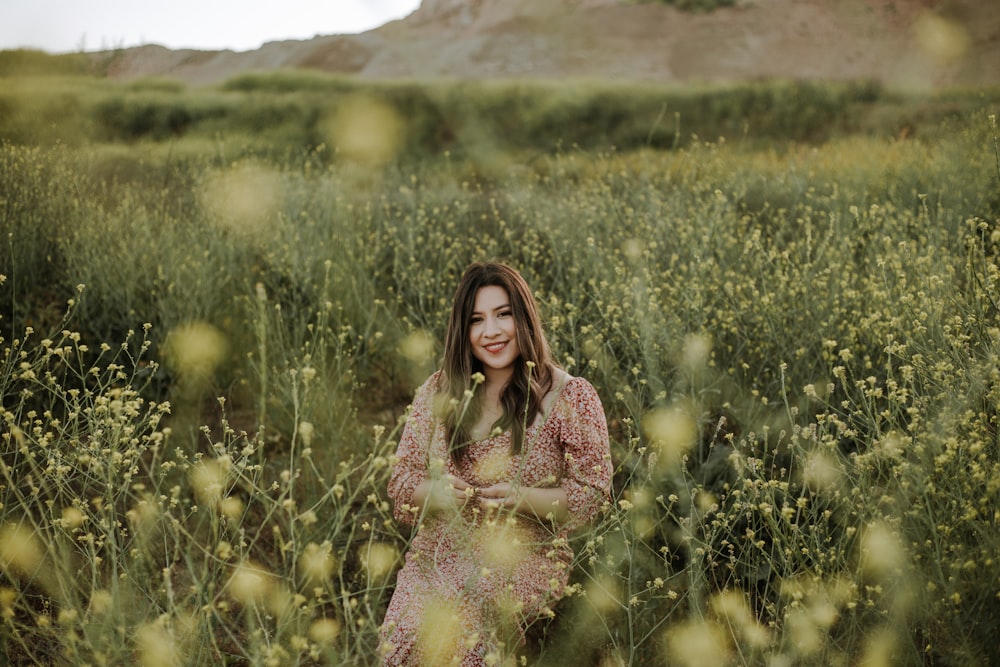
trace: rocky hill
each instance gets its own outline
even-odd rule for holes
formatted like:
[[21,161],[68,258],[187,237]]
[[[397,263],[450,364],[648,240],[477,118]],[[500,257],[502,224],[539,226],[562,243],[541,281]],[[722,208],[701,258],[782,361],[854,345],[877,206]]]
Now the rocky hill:
[[110,54],[109,74],[114,78],[171,77],[196,85],[217,83],[244,72],[296,68],[308,68],[372,79],[429,78],[572,78],[633,80],[665,83],[730,81],[777,78],[834,80],[871,79],[892,84],[922,86],[1000,84],[1000,13],[997,0],[738,0],[736,6],[705,13],[685,12],[657,1],[615,0],[425,0],[412,15],[363,34],[318,36],[310,40],[273,42],[248,52],[172,50],[151,44]]

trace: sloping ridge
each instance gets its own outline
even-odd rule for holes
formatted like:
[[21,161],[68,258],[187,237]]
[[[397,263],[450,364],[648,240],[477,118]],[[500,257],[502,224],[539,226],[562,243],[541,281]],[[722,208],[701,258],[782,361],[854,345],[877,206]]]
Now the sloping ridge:
[[248,52],[173,50],[153,45],[126,49],[112,56],[108,72],[113,78],[172,77],[193,85],[214,84],[247,72],[305,68],[372,79],[429,78],[577,78],[645,81],[665,83],[735,81],[769,78],[837,80],[862,79],[923,86],[1000,84],[1000,14],[980,0],[745,0],[708,13],[687,13],[657,2],[638,3],[628,0],[426,0],[408,17],[363,34],[320,36],[310,40],[273,42]]

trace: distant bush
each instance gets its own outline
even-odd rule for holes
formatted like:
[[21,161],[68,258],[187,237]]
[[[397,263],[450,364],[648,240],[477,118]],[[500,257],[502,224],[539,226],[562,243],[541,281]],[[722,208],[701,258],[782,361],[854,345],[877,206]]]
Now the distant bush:
[[85,54],[78,53],[70,54],[49,54],[42,51],[30,49],[16,49],[14,50],[0,50],[0,77],[25,76],[39,76],[56,75],[60,76],[97,74],[93,60]]
[[356,90],[359,84],[352,79],[315,70],[278,70],[267,72],[254,72],[235,76],[221,85],[221,90],[245,93],[291,93],[314,92],[327,94],[332,93],[344,93]]
[[129,140],[148,138],[155,140],[161,140],[180,135],[190,127],[192,117],[185,104],[172,104],[162,99],[151,96],[145,99],[127,99],[123,97],[108,100],[100,104],[95,110],[95,114],[108,137]]
[[187,87],[180,81],[174,79],[164,78],[145,78],[132,81],[125,84],[125,88],[130,91],[146,91],[160,93],[181,94]]
[[[587,150],[677,149],[698,141],[723,139],[757,143],[820,142],[851,135],[894,137],[935,132],[945,118],[961,119],[1000,96],[1000,90],[954,90],[924,95],[902,95],[874,81],[831,83],[780,81],[682,88],[622,82],[547,82],[528,80],[465,82],[372,82],[298,71],[243,75],[216,89],[188,90],[175,81],[153,80],[121,84],[94,79],[14,78],[0,94],[0,139],[19,144],[128,142],[213,143],[229,159],[252,154],[275,159],[322,154],[334,161],[356,152],[359,136],[376,134],[390,148],[391,160],[401,165],[444,154],[489,165],[508,152],[544,156],[571,147]],[[372,130],[347,129],[343,122],[354,113],[354,121]]]

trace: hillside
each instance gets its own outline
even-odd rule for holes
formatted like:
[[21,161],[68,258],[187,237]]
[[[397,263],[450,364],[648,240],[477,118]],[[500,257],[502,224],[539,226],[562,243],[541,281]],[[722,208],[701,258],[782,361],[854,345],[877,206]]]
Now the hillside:
[[108,58],[109,75],[115,78],[170,77],[195,85],[215,84],[245,72],[295,68],[308,68],[372,79],[427,78],[579,78],[647,81],[670,83],[785,78],[831,80],[865,79],[910,86],[1000,84],[1000,11],[980,0],[738,0],[737,6],[706,13],[684,12],[658,2],[639,3],[626,0],[424,0],[422,6],[408,17],[363,34],[318,36],[310,40],[272,42],[248,52],[179,50],[149,45],[99,55]]

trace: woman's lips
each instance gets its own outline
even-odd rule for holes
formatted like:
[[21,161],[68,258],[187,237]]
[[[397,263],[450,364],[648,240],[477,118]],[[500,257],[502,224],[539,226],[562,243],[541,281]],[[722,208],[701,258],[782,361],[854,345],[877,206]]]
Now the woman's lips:
[[501,343],[492,343],[484,346],[484,349],[491,353],[495,354],[501,352],[507,345],[506,341]]

